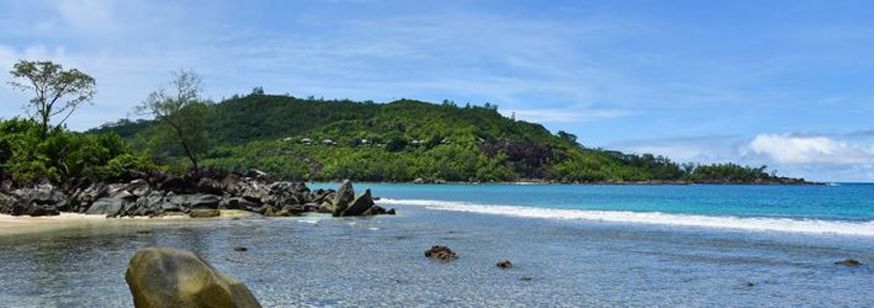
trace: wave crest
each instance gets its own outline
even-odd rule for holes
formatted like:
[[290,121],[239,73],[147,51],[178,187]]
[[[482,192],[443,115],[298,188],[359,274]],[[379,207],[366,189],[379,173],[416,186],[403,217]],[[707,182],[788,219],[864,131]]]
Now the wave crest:
[[388,199],[382,198],[378,203],[385,205],[405,205],[422,206],[429,209],[535,218],[553,219],[580,220],[667,225],[748,230],[753,231],[770,231],[800,233],[835,234],[843,235],[870,236],[874,237],[874,221],[861,222],[759,217],[712,216],[655,212],[607,211],[545,208],[521,206],[485,204],[451,201],[427,200],[408,200]]

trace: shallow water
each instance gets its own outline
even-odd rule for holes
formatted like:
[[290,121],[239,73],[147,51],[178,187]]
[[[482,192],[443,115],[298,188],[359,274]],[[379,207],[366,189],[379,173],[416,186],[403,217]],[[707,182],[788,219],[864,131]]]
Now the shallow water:
[[[220,269],[246,282],[265,306],[446,305],[500,306],[659,305],[797,306],[869,306],[874,305],[874,272],[869,265],[848,269],[831,263],[850,256],[868,263],[874,262],[874,241],[866,238],[829,238],[768,233],[732,232],[581,222],[567,222],[428,210],[416,207],[402,207],[400,216],[365,219],[328,219],[312,220],[291,218],[222,220],[152,224],[124,223],[109,227],[0,239],[0,302],[10,306],[130,306],[130,299],[123,277],[127,260],[139,248],[154,245],[187,249],[195,251]],[[461,255],[457,261],[445,264],[424,259],[423,251],[435,243],[447,244]],[[494,264],[504,257],[514,262],[513,269],[498,270]],[[246,253],[231,250],[237,244],[251,248]],[[143,229],[153,230],[149,235],[136,234]]]
[[[123,277],[127,262],[137,249],[151,245],[193,250],[219,269],[245,282],[265,306],[659,306],[873,306],[874,298],[874,237],[614,222],[523,217],[442,210],[397,203],[398,216],[334,219],[325,216],[171,221],[111,220],[104,224],[37,234],[0,237],[0,306],[63,306],[120,307],[132,305]],[[434,244],[448,244],[461,258],[448,264],[425,259],[424,251]],[[375,189],[376,194],[399,199],[428,199],[423,196],[394,194],[390,189]],[[866,264],[856,268],[837,267],[833,262],[852,257]],[[511,270],[499,270],[494,264],[505,257],[515,264]],[[250,250],[238,253],[231,248],[242,244]]]

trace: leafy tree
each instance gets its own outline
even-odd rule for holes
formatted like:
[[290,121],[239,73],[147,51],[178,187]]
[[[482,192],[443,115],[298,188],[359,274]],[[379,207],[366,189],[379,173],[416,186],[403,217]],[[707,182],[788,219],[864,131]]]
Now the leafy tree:
[[570,143],[574,144],[578,144],[577,137],[576,135],[569,133],[566,132],[562,130],[559,130],[557,134],[558,137]]
[[27,112],[30,117],[38,121],[40,125],[40,137],[44,139],[48,136],[52,118],[56,116],[64,116],[57,123],[55,127],[61,127],[64,123],[80,105],[90,101],[95,93],[96,82],[92,77],[76,69],[64,70],[62,65],[47,61],[31,61],[21,60],[13,66],[11,73],[14,81],[8,82],[12,87],[27,92],[33,92],[34,96],[30,101],[30,107]]
[[183,151],[195,170],[199,170],[199,157],[208,150],[208,138],[205,120],[206,115],[209,110],[205,103],[201,101],[201,78],[192,71],[181,70],[175,73],[175,78],[171,83],[174,92],[169,92],[163,88],[153,91],[141,105],[136,108],[139,114],[152,116],[162,124],[165,131],[169,131],[175,141],[181,146]]

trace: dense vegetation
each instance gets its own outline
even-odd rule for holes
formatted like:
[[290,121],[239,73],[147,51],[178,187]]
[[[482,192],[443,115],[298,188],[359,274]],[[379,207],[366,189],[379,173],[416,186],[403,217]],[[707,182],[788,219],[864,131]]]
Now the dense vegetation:
[[136,152],[116,133],[91,134],[71,132],[60,127],[48,128],[44,137],[43,124],[33,120],[11,119],[9,120],[0,120],[0,179],[8,178],[23,183],[46,181],[74,184],[81,181],[105,181],[122,177],[132,172],[145,172],[156,168],[148,155]]
[[[449,100],[440,105],[410,100],[401,100],[386,104],[340,100],[303,99],[254,92],[250,95],[232,98],[218,104],[205,104],[210,112],[203,112],[210,148],[201,158],[202,165],[237,170],[256,168],[281,178],[316,180],[348,179],[375,181],[411,181],[415,179],[430,181],[509,181],[531,179],[571,182],[632,182],[655,181],[732,182],[774,182],[786,180],[764,172],[765,167],[751,168],[731,164],[707,166],[679,165],[662,156],[625,154],[580,146],[574,135],[563,132],[554,135],[542,126],[501,116],[494,105],[459,107]],[[123,120],[94,129],[93,133],[115,132],[131,142],[137,149],[149,151],[164,161],[182,163],[184,155],[179,147],[165,141],[156,122]]]

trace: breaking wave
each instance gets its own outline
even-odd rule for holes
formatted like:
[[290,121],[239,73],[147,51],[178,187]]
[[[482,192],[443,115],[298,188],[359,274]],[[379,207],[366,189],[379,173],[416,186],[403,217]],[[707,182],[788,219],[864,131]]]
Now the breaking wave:
[[863,236],[874,236],[874,221],[863,222],[759,217],[713,216],[685,214],[674,214],[655,212],[607,211],[545,208],[521,206],[484,204],[465,202],[430,200],[403,200],[382,198],[378,203],[384,205],[407,205],[422,206],[430,209],[536,218],[553,219],[601,221],[608,222],[633,223],[733,229],[756,231],[767,231],[848,235]]

